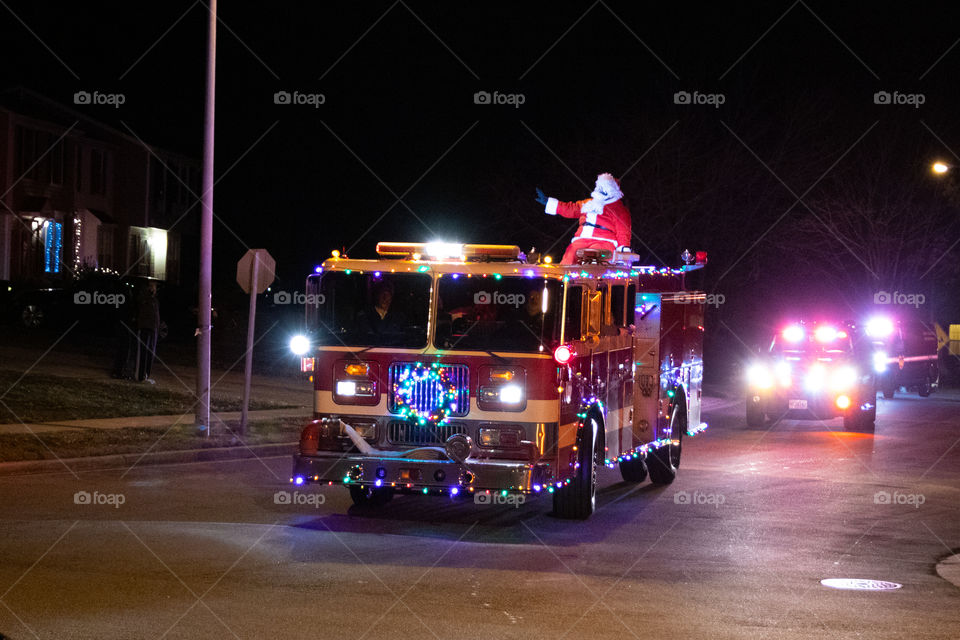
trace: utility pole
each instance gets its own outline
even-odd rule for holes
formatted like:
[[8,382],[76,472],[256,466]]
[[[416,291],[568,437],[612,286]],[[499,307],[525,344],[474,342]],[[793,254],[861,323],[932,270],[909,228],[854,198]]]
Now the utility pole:
[[213,217],[215,81],[216,53],[216,0],[210,0],[206,95],[204,123],[204,134],[200,245],[197,346],[197,401],[195,415],[195,424],[200,434],[209,437],[211,431],[210,410],[210,381],[212,282],[212,239]]

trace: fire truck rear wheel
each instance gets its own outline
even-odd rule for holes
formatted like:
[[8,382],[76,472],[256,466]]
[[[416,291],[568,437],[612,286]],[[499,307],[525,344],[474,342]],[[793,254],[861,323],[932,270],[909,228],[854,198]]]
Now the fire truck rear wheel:
[[394,492],[393,489],[378,488],[357,486],[349,486],[349,492],[355,506],[380,506],[392,500]]
[[682,436],[686,428],[686,417],[681,405],[671,405],[670,439],[679,443],[666,445],[653,450],[648,453],[647,462],[651,482],[656,485],[669,485],[675,478],[680,462],[682,443]]
[[619,462],[619,467],[624,481],[634,483],[644,482],[648,475],[648,471],[646,463],[643,458],[637,458]]
[[553,507],[554,515],[560,518],[571,519],[586,519],[595,511],[596,498],[597,472],[596,452],[597,448],[597,441],[600,435],[600,429],[599,424],[595,417],[589,417],[584,426],[584,433],[578,445],[578,468],[572,482],[560,488],[553,493]]

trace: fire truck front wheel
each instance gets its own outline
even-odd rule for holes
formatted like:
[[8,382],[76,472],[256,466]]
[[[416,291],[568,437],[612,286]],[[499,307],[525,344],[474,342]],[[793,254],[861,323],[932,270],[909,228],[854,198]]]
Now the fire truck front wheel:
[[654,485],[668,485],[675,479],[680,460],[683,434],[686,429],[686,418],[683,408],[683,403],[671,405],[670,424],[670,440],[678,444],[668,444],[657,448],[649,452],[647,458],[647,465],[651,481]]
[[761,402],[754,401],[753,397],[748,397],[746,403],[746,420],[748,427],[754,428],[764,426],[766,421],[766,416]]
[[393,489],[389,489],[357,486],[349,486],[349,492],[355,506],[380,506],[392,500],[394,494]]
[[586,519],[595,511],[596,498],[597,472],[596,452],[598,451],[597,441],[601,433],[598,420],[592,415],[586,420],[581,437],[578,443],[578,467],[573,480],[553,493],[553,510],[556,517],[568,519]]

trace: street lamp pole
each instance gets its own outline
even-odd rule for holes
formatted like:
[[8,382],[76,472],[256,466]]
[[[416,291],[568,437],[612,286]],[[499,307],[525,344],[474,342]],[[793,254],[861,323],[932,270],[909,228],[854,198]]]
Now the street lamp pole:
[[195,410],[195,425],[200,433],[209,437],[211,429],[210,414],[210,370],[212,315],[212,230],[213,226],[214,146],[215,69],[216,53],[216,0],[211,0],[209,6],[209,24],[206,95],[204,127],[203,167],[201,204],[200,247],[197,346],[197,402]]

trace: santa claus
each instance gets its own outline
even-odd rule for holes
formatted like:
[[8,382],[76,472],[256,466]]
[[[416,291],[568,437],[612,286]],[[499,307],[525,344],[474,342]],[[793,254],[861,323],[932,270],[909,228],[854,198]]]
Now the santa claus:
[[589,199],[572,202],[562,202],[555,198],[546,196],[540,188],[536,189],[536,200],[545,206],[545,213],[570,218],[579,218],[579,226],[561,260],[561,264],[574,264],[577,249],[601,249],[627,251],[630,240],[632,223],[629,210],[623,201],[623,195],[618,181],[610,173],[604,173],[597,176],[595,187]]

